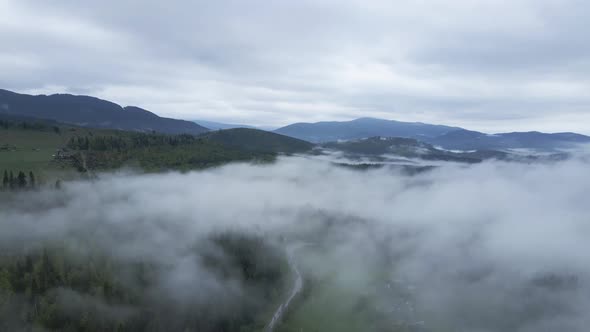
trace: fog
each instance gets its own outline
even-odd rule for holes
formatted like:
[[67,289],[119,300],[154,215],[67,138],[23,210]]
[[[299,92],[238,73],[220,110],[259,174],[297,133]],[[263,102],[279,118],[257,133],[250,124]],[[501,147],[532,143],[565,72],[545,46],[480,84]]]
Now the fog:
[[[411,303],[413,319],[421,321],[421,329],[431,331],[586,331],[590,323],[590,266],[587,261],[590,250],[590,177],[588,159],[576,158],[559,162],[534,164],[490,162],[467,166],[448,164],[411,176],[388,169],[350,170],[326,161],[300,157],[283,157],[271,165],[234,164],[205,171],[187,173],[141,174],[126,172],[99,175],[96,180],[65,183],[62,188],[21,193],[0,202],[0,248],[3,252],[68,239],[77,252],[84,253],[90,247],[84,234],[92,234],[91,246],[108,253],[122,262],[150,261],[168,266],[159,276],[159,285],[154,296],[165,296],[176,302],[207,306],[229,304],[223,301],[239,294],[256,302],[256,291],[244,288],[240,281],[229,277],[221,278],[188,249],[215,255],[217,248],[207,239],[213,234],[228,231],[263,236],[278,253],[289,243],[302,242],[323,247],[325,258],[307,257],[302,250],[297,259],[314,268],[317,275],[338,269],[338,278],[348,287],[402,287],[410,290],[407,303]],[[377,305],[395,307],[396,297],[383,291]],[[94,300],[65,290],[57,290],[76,303]],[[400,309],[390,309],[387,314],[401,317]],[[101,310],[114,314],[113,309],[101,304]],[[122,308],[118,314],[132,312],[134,308]]]

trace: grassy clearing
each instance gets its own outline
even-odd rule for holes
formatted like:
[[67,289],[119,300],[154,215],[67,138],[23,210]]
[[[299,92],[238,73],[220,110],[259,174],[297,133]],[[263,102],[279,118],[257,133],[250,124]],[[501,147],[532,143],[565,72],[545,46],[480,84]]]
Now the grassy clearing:
[[[70,179],[83,177],[86,173],[96,171],[109,171],[124,167],[150,172],[173,170],[187,171],[211,167],[233,162],[259,162],[266,163],[274,160],[276,153],[263,151],[252,151],[229,146],[206,139],[188,135],[168,135],[77,127],[60,124],[12,121],[0,121],[0,172],[6,170],[15,174],[21,171],[27,173],[31,171],[43,182],[49,183],[57,179]],[[59,149],[63,151],[61,158],[54,158]]]
[[0,172],[6,170],[15,172],[22,171],[27,172],[32,171],[38,176],[40,180],[54,178],[70,178],[78,176],[77,172],[67,164],[56,162],[53,157],[57,150],[65,146],[72,136],[83,136],[92,134],[92,130],[83,128],[74,128],[64,127],[58,132],[51,130],[28,130],[9,128],[0,128]]
[[58,147],[64,145],[69,137],[52,132],[29,131],[14,129],[0,129],[0,146],[7,145],[5,149],[0,150],[0,169],[6,169],[13,170],[22,169],[33,170],[46,169],[49,165],[53,155]]
[[[359,272],[354,262],[346,263],[334,259],[326,248],[316,247],[309,247],[298,252],[300,270],[305,277],[304,291],[292,305],[283,322],[275,330],[279,332],[324,331],[340,331],[344,332],[363,331],[406,331],[396,324],[391,315],[385,314],[380,306],[381,286],[385,284],[385,275],[378,273],[363,271]],[[330,262],[330,266],[326,266],[326,262]]]
[[307,298],[303,299],[287,316],[285,321],[276,331],[283,332],[316,331],[340,331],[344,332],[361,331],[377,331],[375,328],[375,314],[364,304],[363,297],[348,290],[337,286],[332,285],[328,282],[320,282],[309,286],[312,292],[307,294]]

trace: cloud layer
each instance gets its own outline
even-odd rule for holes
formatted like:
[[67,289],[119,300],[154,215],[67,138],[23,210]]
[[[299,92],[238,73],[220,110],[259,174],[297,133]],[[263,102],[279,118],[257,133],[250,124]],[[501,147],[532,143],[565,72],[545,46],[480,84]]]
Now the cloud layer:
[[[469,166],[450,165],[410,177],[386,170],[352,171],[321,161],[290,157],[268,166],[237,164],[203,172],[157,175],[106,174],[98,181],[68,183],[61,192],[26,193],[12,201],[3,201],[0,211],[0,243],[3,251],[27,243],[40,243],[44,240],[75,236],[80,230],[92,230],[94,239],[107,251],[125,261],[152,260],[169,264],[168,273],[161,277],[170,297],[182,300],[186,294],[207,304],[212,293],[240,292],[239,284],[216,279],[207,268],[181,254],[197,241],[217,232],[227,230],[262,235],[269,240],[305,241],[323,246],[329,259],[309,258],[317,273],[346,267],[337,274],[352,287],[359,284],[381,287],[397,281],[413,289],[411,296],[416,318],[424,322],[426,330],[481,331],[586,331],[589,321],[590,270],[587,263],[590,206],[586,203],[590,182],[587,176],[588,162],[581,159],[549,164],[486,163]],[[393,306],[397,297],[381,291],[380,306]],[[387,314],[395,318],[398,312],[392,311]]]
[[189,119],[196,118],[277,126],[299,121],[341,120],[364,116],[450,124],[494,132],[513,130],[579,131],[588,133],[590,91],[588,54],[590,50],[585,34],[590,6],[582,0],[452,1],[431,0],[418,2],[386,1],[280,1],[270,4],[266,1],[179,1],[164,4],[158,1],[103,1],[91,4],[80,4],[69,1],[40,2],[8,0],[0,4],[0,42],[4,49],[0,57],[0,86],[25,92],[70,92],[96,95],[122,103],[142,106],[162,115]]

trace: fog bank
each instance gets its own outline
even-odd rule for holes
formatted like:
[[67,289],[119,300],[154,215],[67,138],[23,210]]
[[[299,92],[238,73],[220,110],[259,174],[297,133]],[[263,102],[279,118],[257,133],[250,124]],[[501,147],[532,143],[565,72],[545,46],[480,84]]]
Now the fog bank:
[[[342,278],[351,280],[350,287],[375,283],[374,273],[386,271],[382,284],[398,283],[412,289],[410,295],[416,318],[425,322],[420,328],[431,331],[586,331],[590,323],[590,267],[588,260],[590,229],[590,174],[587,160],[580,158],[549,164],[529,164],[490,162],[469,166],[447,165],[413,176],[405,176],[387,169],[359,171],[342,168],[325,161],[286,156],[273,165],[235,164],[200,172],[139,175],[130,173],[102,174],[96,181],[65,183],[62,189],[22,193],[0,202],[0,249],[7,253],[22,247],[24,243],[35,245],[68,238],[81,253],[88,249],[80,234],[92,234],[92,244],[123,262],[147,261],[164,262],[170,267],[161,277],[161,289],[176,301],[207,304],[222,298],[221,294],[238,294],[245,291],[237,280],[220,278],[201,262],[186,254],[188,248],[211,252],[217,250],[206,241],[208,236],[228,230],[265,237],[278,252],[289,242],[305,241],[326,247],[330,261],[312,262],[319,272],[346,265]],[[389,295],[384,292],[381,305],[387,307]],[[76,301],[85,301],[81,295],[75,295]]]

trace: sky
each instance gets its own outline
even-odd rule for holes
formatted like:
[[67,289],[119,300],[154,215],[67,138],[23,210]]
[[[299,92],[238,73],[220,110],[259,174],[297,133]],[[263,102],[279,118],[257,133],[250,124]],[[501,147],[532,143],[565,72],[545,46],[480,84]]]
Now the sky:
[[26,93],[67,93],[92,95],[124,105],[136,105],[163,116],[187,119],[200,119],[276,127],[292,123],[372,117],[453,125],[489,132],[525,130],[590,132],[590,43],[586,35],[590,28],[590,2],[579,0],[426,0],[407,1],[377,0],[327,0],[271,1],[261,0],[175,1],[137,0],[69,1],[0,0],[0,88]]

